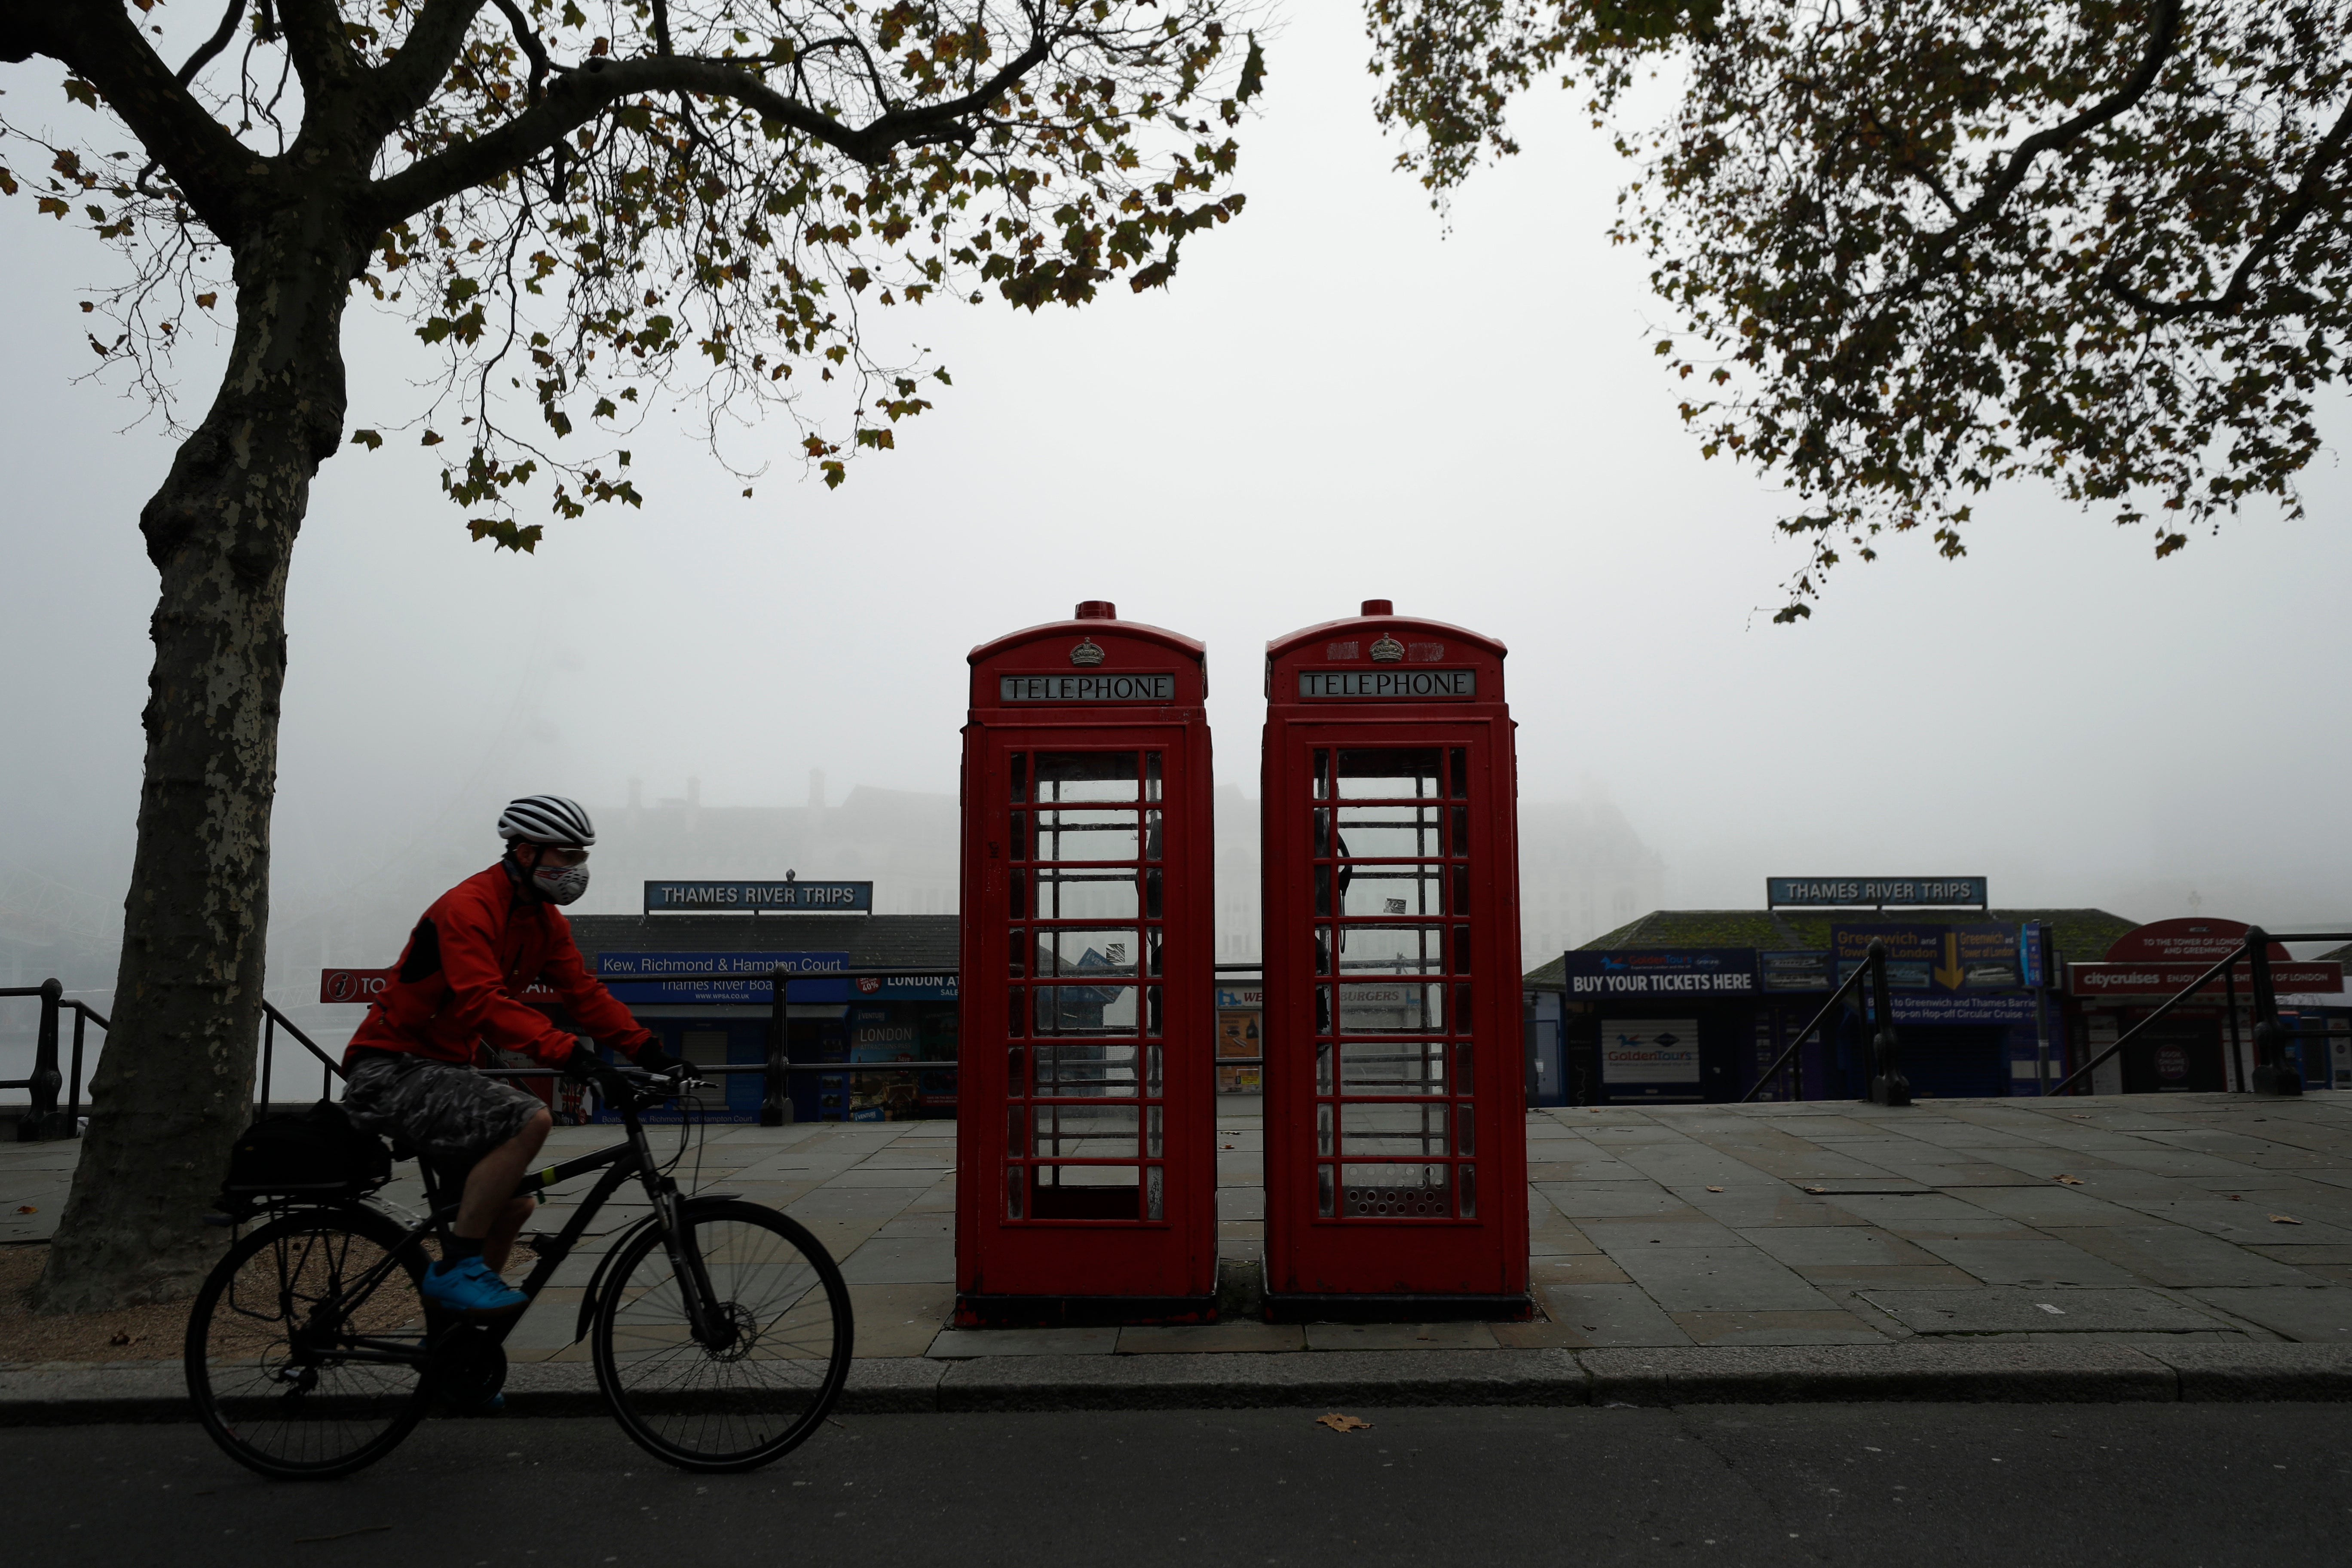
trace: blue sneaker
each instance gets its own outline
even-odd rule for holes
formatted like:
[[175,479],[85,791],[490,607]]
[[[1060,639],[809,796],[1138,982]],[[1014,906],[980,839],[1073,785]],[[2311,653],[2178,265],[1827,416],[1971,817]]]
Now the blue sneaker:
[[429,1302],[473,1318],[511,1312],[528,1304],[529,1297],[509,1286],[477,1256],[468,1257],[449,1268],[437,1263],[427,1268],[419,1288]]

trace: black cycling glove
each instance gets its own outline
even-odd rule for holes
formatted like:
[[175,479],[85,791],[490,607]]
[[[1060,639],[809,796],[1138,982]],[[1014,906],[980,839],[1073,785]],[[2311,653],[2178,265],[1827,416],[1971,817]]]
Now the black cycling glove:
[[658,1040],[652,1040],[639,1047],[633,1055],[634,1064],[642,1070],[656,1074],[667,1073],[685,1064],[669,1053]]
[[625,1098],[630,1091],[630,1086],[614,1065],[604,1060],[593,1046],[583,1043],[577,1046],[564,1065],[564,1069],[570,1076],[593,1086],[606,1100]]

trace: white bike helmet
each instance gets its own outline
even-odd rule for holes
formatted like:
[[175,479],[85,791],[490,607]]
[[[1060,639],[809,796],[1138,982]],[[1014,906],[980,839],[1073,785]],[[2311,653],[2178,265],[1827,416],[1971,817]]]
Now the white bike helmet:
[[587,847],[595,844],[595,834],[590,817],[582,806],[569,798],[550,795],[541,795],[515,799],[505,809],[498,822],[498,831],[505,840],[521,840],[547,846]]

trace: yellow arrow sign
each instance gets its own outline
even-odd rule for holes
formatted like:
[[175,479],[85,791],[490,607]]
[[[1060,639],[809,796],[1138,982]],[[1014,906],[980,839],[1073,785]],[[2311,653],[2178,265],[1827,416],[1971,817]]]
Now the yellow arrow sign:
[[1944,939],[1944,963],[1932,970],[1933,978],[1946,989],[1955,991],[1960,990],[1966,973],[1958,961],[1957,934],[1948,931]]

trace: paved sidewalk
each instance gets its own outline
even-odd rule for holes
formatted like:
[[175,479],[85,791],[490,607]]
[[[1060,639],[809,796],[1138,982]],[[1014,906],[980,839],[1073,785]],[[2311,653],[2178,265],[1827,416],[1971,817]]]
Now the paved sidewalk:
[[[855,1299],[859,1357],[903,1369],[916,1362],[1066,1357],[1371,1351],[1411,1352],[1760,1347],[1898,1347],[1904,1342],[2181,1349],[2194,1344],[2298,1342],[2352,1352],[2352,1096],[2282,1100],[2221,1096],[1940,1101],[1896,1110],[1844,1103],[1543,1110],[1529,1114],[1533,1275],[1544,1317],[1527,1324],[1271,1325],[1251,1321],[1180,1328],[970,1331],[952,1330],[954,1126],[947,1121],[711,1128],[698,1181],[782,1207],[811,1226],[841,1260]],[[1228,1259],[1255,1260],[1264,1243],[1260,1101],[1228,1096],[1218,1106],[1220,1247]],[[508,1343],[514,1361],[580,1362],[585,1347],[569,1343],[579,1295],[602,1247],[642,1210],[614,1204]],[[44,1235],[62,1205],[74,1144],[0,1145],[0,1241]],[[566,1153],[603,1144],[610,1129],[560,1129],[551,1146]],[[536,1227],[560,1227],[569,1209],[554,1204]],[[414,1184],[395,1184],[390,1201],[415,1203]]]

